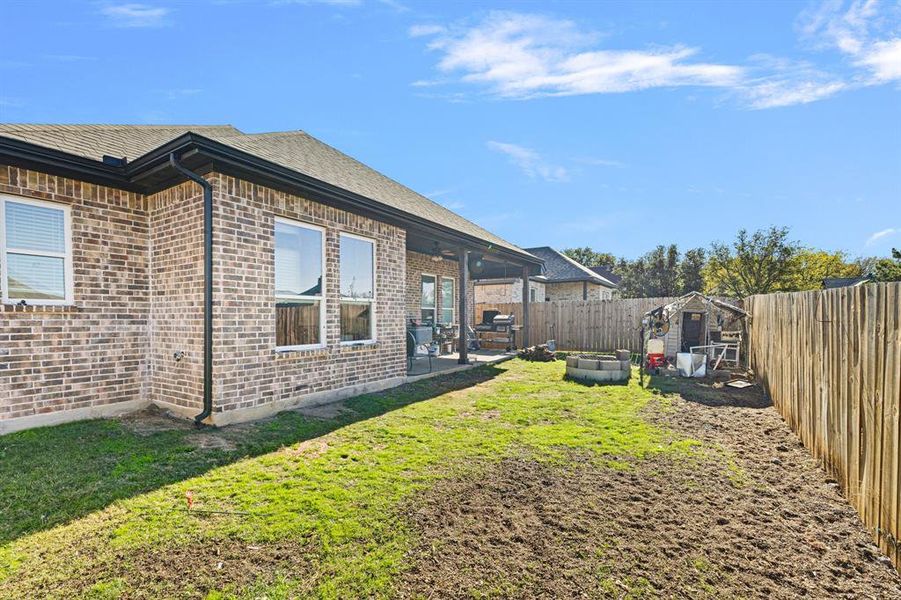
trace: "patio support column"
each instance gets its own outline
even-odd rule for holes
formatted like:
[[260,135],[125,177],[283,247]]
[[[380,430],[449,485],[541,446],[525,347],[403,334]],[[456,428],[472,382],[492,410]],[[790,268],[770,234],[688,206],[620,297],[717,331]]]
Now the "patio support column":
[[521,348],[527,348],[530,344],[530,267],[524,265],[522,272],[522,299],[523,315]]
[[469,275],[468,270],[468,259],[469,253],[462,245],[458,250],[459,270],[459,347],[458,351],[459,355],[458,364],[468,364],[468,335],[467,318],[468,314],[467,295]]

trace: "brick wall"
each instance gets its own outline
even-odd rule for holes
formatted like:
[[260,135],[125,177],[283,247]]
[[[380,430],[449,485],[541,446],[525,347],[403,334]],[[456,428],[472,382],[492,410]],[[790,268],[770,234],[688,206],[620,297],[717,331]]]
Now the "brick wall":
[[[214,186],[214,409],[215,413],[295,400],[308,394],[398,378],[405,374],[405,316],[419,316],[421,272],[452,277],[458,287],[457,261],[432,262],[427,255],[406,251],[404,229],[281,192],[214,173],[206,175]],[[202,189],[190,181],[149,197],[0,164],[0,193],[58,202],[71,206],[74,278],[74,307],[0,306],[0,420],[117,404],[158,402],[189,417],[202,407],[203,333]],[[274,245],[275,215],[307,222],[326,228],[326,345],[323,349],[275,352]],[[349,347],[339,344],[339,232],[350,232],[376,240],[376,343]],[[473,285],[469,282],[468,303],[473,306]]]
[[[560,283],[548,283],[546,286],[546,294],[549,301],[566,301],[583,300],[583,282],[564,282]],[[587,299],[592,300],[609,299],[612,294],[612,290],[598,284],[592,283],[587,283]]]
[[[410,251],[406,251],[406,320],[413,319],[418,322],[421,318],[421,302],[422,298],[421,283],[422,274],[436,275],[437,290],[436,304],[439,312],[443,298],[440,281],[442,277],[449,277],[454,280],[455,300],[454,298],[455,321],[459,322],[457,315],[459,311],[459,264],[456,260],[443,259],[439,262],[433,261],[431,255]],[[467,288],[468,322],[472,324],[474,300],[475,295],[472,280],[469,280]]]
[[[252,408],[274,402],[291,401],[307,394],[398,377],[405,375],[404,298],[405,264],[405,233],[403,229],[318,203],[230,177],[213,174],[206,176],[214,185],[215,218],[214,294],[216,301],[214,320],[214,411]],[[274,223],[275,215],[306,222],[325,228],[326,347],[322,349],[275,352],[274,246]],[[342,346],[339,342],[339,232],[348,232],[372,238],[376,243],[376,343],[360,346]]]
[[[202,187],[192,182],[187,182],[149,197],[150,222],[151,286],[151,320],[149,346],[151,366],[150,388],[152,401],[190,410],[194,414],[202,409],[203,345],[203,204]],[[184,357],[177,361],[174,356],[176,352],[184,352]]]
[[146,199],[140,195],[0,164],[0,193],[57,202],[71,207],[74,290],[74,306],[18,306],[0,305],[0,420],[147,399],[149,290],[148,211]]
[[[493,304],[518,303],[522,303],[522,279],[520,278],[511,283],[507,282],[489,283],[484,283],[475,285],[475,302]],[[545,302],[546,294],[545,284],[541,282],[530,281],[530,290],[535,290],[534,299],[535,302]]]

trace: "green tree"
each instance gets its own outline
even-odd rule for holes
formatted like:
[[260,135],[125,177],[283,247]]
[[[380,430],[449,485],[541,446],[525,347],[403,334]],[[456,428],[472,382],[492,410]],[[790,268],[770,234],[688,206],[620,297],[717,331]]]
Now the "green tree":
[[612,269],[617,263],[616,257],[609,253],[602,252],[598,252],[587,246],[583,247],[564,249],[562,253],[583,265],[589,267],[602,266],[607,267]]
[[745,229],[740,230],[732,244],[716,242],[711,245],[710,257],[705,274],[708,291],[740,298],[756,294],[762,294],[790,289],[795,260],[800,249],[798,244],[788,239],[789,229],[785,227],[771,227],[765,230],[761,229],[750,235]]
[[694,291],[702,291],[705,289],[703,272],[706,264],[707,256],[706,250],[702,248],[695,248],[686,251],[679,265],[679,272],[680,294],[684,294]]
[[901,253],[898,249],[892,248],[891,254],[891,258],[885,258],[877,260],[874,267],[873,274],[878,282],[892,282],[901,281]]
[[801,248],[793,258],[792,271],[789,280],[784,287],[783,291],[797,291],[817,289],[821,289],[823,279],[831,277],[856,277],[862,274],[860,264],[848,260],[847,256],[841,251],[831,252],[810,248]]
[[618,262],[615,271],[622,279],[619,285],[619,289],[621,297],[656,297],[677,295],[680,291],[679,252],[677,246],[675,244],[668,246],[659,245],[653,250],[633,261],[622,259]]

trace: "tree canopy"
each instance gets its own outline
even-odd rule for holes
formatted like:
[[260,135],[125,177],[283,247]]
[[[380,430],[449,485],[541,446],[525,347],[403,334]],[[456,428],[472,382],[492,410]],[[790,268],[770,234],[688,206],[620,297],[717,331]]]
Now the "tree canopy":
[[892,248],[891,254],[891,258],[878,259],[875,263],[873,273],[877,281],[886,282],[890,282],[901,281],[901,253],[898,249]]
[[797,291],[821,288],[824,279],[832,277],[855,277],[871,274],[879,281],[901,281],[901,251],[893,248],[891,258],[860,257],[852,259],[843,252],[804,247],[789,238],[789,229],[785,227],[771,227],[751,232],[741,229],[731,243],[714,242],[709,249],[693,248],[681,253],[675,244],[659,246],[634,260],[614,257],[611,253],[597,251],[588,246],[565,249],[563,253],[586,266],[605,266],[621,277],[619,292],[622,297],[659,297],[680,295],[693,291],[743,298],[749,295],[783,291]]
[[604,266],[602,267],[613,268],[617,261],[616,257],[609,253],[596,251],[587,246],[582,247],[563,249],[562,253],[583,265],[589,267]]
[[744,228],[740,230],[731,245],[718,242],[711,243],[711,254],[706,270],[708,291],[740,298],[756,294],[764,294],[776,291],[785,291],[789,284],[800,249],[799,244],[788,239],[789,231],[788,227],[772,227],[749,234]]

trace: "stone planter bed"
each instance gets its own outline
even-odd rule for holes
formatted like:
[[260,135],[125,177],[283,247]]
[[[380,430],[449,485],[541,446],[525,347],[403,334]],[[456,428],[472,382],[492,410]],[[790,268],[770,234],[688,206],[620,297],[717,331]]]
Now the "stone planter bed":
[[587,353],[573,354],[566,356],[566,373],[568,377],[595,382],[607,382],[626,381],[630,378],[631,370],[630,352],[626,350],[618,350],[613,354]]

